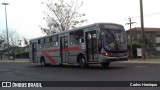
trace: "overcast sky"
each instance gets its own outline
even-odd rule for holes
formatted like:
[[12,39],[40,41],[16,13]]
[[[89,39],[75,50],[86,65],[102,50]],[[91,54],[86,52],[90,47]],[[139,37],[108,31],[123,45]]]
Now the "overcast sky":
[[[129,22],[128,19],[129,17],[133,17],[132,20],[133,21],[137,23],[132,26],[133,27],[140,27],[140,17],[139,0],[83,0],[84,2],[82,7],[81,8],[80,12],[85,13],[86,17],[85,18],[89,21],[84,24],[89,24],[99,22],[109,22],[116,23],[124,25],[125,29],[129,29],[129,26],[125,25],[125,24]],[[43,35],[38,25],[42,25],[46,23],[43,19],[43,15],[42,11],[46,9],[43,4],[42,6],[41,2],[46,0],[0,0],[0,3],[7,2],[10,4],[7,6],[8,28],[12,30],[16,30],[18,34],[22,37],[25,37],[29,39],[38,37]],[[143,0],[144,15],[144,26],[147,27],[155,27],[160,28],[160,8],[159,3],[160,5],[160,0]],[[0,5],[0,30],[5,30],[5,14],[4,10],[5,10],[3,5]]]

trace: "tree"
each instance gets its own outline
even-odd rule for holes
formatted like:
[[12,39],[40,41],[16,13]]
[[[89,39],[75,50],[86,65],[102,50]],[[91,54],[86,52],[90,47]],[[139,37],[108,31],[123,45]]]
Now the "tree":
[[23,36],[24,44],[25,46],[29,46],[29,44],[28,40],[24,37]]
[[0,51],[1,57],[3,53],[7,52],[12,49],[17,47],[18,45],[19,35],[15,32],[17,31],[10,30],[8,31],[9,41],[9,46],[8,48],[7,38],[6,31],[5,30],[1,30],[0,35]]
[[[19,35],[18,34],[15,30],[9,30],[8,32],[9,40],[9,45],[10,47],[13,46],[11,47],[15,46],[18,46]],[[4,39],[4,43],[7,44],[7,37],[6,32],[5,30],[1,30],[0,36],[3,41]],[[5,45],[7,46],[8,46],[8,45]]]
[[24,42],[25,47],[24,45],[23,50],[25,53],[26,51],[29,52],[29,41],[24,37],[23,36]]
[[49,1],[45,3],[43,2],[41,3],[46,5],[49,12],[45,11],[43,12],[46,16],[44,17],[44,21],[45,20],[47,24],[47,28],[45,28],[41,26],[40,27],[42,31],[43,32],[48,35],[51,34],[58,32],[60,32],[65,31],[69,29],[74,28],[79,25],[87,21],[87,20],[81,18],[86,15],[83,13],[79,13],[78,11],[82,5],[84,3],[82,2],[79,4],[78,0],[69,0],[70,2],[69,4],[67,1],[67,3],[62,0],[58,0],[58,2],[55,2],[55,0],[47,0]]
[[1,51],[5,48],[4,47],[3,45],[4,41],[1,37],[0,40],[0,56],[2,61],[2,56],[3,52]]
[[1,37],[0,38],[0,52],[1,54],[3,49],[4,50],[5,49],[7,44],[6,44],[4,39]]

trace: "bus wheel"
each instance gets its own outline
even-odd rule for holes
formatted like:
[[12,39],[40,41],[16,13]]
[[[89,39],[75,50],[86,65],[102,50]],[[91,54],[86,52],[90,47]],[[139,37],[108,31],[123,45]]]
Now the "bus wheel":
[[88,67],[88,63],[87,65],[86,61],[84,57],[80,57],[79,60],[79,65],[81,68],[85,68]]
[[110,62],[105,62],[107,63],[101,63],[102,67],[107,68],[110,64]]
[[41,66],[47,66],[46,62],[45,61],[44,57],[41,57],[40,62],[41,62]]

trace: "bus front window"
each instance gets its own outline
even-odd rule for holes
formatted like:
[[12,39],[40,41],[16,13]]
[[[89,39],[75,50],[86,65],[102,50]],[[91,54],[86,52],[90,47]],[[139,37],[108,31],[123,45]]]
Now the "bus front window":
[[103,45],[104,49],[107,51],[123,51],[127,50],[127,42],[125,34],[125,31],[120,29],[110,29],[112,28],[108,29],[101,30],[102,33],[101,34]]

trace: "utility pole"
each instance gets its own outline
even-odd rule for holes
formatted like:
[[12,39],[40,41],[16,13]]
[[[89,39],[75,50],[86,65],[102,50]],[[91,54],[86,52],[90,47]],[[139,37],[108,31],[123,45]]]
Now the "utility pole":
[[19,45],[17,46],[20,46],[21,53],[20,54],[20,58],[22,58],[22,52],[21,41],[23,40],[17,40],[19,41]]
[[130,25],[130,32],[129,30],[130,34],[130,55],[131,61],[133,59],[133,55],[132,46],[132,24],[136,23],[137,22],[132,22],[132,20],[129,16],[128,20],[129,18],[129,23],[127,23],[125,24]]
[[17,40],[19,41],[19,45],[17,45],[21,47],[21,41],[23,40]]
[[10,4],[8,3],[4,3],[6,2],[3,3],[1,4],[5,6],[5,11],[6,23],[6,28],[7,40],[7,46],[9,49],[9,41],[8,30],[7,17],[7,13],[6,6]]
[[141,35],[142,39],[141,37],[142,45],[142,59],[145,60],[146,59],[145,56],[145,47],[144,34],[144,26],[143,13],[143,2],[144,1],[140,0],[140,12],[141,20],[140,18],[141,24]]

